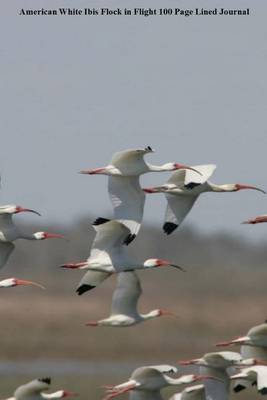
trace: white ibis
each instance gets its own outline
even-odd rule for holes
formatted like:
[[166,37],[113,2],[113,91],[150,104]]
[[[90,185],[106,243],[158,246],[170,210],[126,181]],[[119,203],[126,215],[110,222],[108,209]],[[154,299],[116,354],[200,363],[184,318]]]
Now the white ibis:
[[240,336],[234,339],[228,341],[217,343],[217,347],[222,347],[234,345],[241,345],[241,354],[243,359],[247,359],[252,358],[264,361],[267,361],[267,323],[265,323],[252,327],[245,336]]
[[217,352],[207,353],[201,358],[194,359],[186,361],[180,361],[179,364],[182,365],[194,365],[199,366],[199,373],[212,376],[217,378],[221,382],[216,382],[208,380],[204,382],[206,394],[207,398],[211,400],[226,400],[229,398],[230,388],[230,380],[229,375],[227,369],[234,366],[238,365],[242,362],[242,358],[240,354],[235,352],[226,351],[224,352]]
[[22,385],[16,389],[14,393],[14,396],[6,400],[32,400],[55,399],[61,399],[61,398],[74,396],[77,394],[75,393],[63,390],[60,390],[53,393],[42,393],[50,388],[51,382],[51,378],[42,378],[36,379],[26,384]]
[[[163,227],[164,232],[168,235],[172,233],[182,222],[193,206],[199,195],[206,192],[234,192],[246,189],[253,189],[266,193],[263,190],[254,186],[241,184],[229,184],[217,185],[212,183],[208,180],[215,170],[216,166],[212,164],[208,165],[201,165],[195,166],[190,170],[182,170],[174,172],[166,184],[160,186],[142,189],[147,193],[164,193],[167,201],[167,206],[165,216],[165,221]],[[195,171],[199,171],[198,175]]]
[[18,239],[36,240],[40,240],[52,238],[63,238],[63,235],[45,232],[38,232],[31,234],[27,234],[20,231],[14,224],[12,218],[13,215],[18,213],[25,212],[30,212],[35,214],[40,215],[39,213],[31,209],[24,208],[20,206],[12,205],[7,205],[3,206],[0,206],[0,269],[4,266],[15,247],[12,242]]
[[160,259],[149,259],[142,263],[129,257],[123,244],[130,231],[128,227],[116,220],[110,220],[102,218],[98,218],[94,223],[93,226],[96,231],[96,236],[92,245],[90,256],[85,262],[73,263],[68,263],[61,266],[63,268],[80,269],[82,270],[87,269],[88,271],[81,280],[76,291],[80,295],[96,287],[106,279],[113,273],[117,273],[125,271],[150,268],[170,266],[182,270],[184,269],[168,261]]
[[90,321],[85,325],[92,326],[103,326],[124,327],[133,325],[151,319],[166,315],[175,316],[174,314],[166,310],[160,309],[156,309],[146,314],[140,314],[137,310],[137,306],[138,300],[142,292],[140,281],[135,272],[122,272],[118,274],[117,285],[112,298],[111,314],[108,318],[97,321]]
[[[241,345],[241,354],[243,358],[241,365],[242,366],[264,365],[267,360],[267,322],[253,327],[249,330],[246,336],[241,336],[229,341],[223,342],[218,343],[217,346],[223,347],[227,346],[236,345]],[[236,393],[246,388],[249,385],[243,380],[235,381],[234,390]]]
[[[231,376],[231,380],[235,381],[237,380],[242,382],[243,388],[247,387],[249,385],[257,385],[257,391],[263,395],[267,395],[267,366],[255,365],[255,366],[243,369],[242,371],[236,374]],[[237,389],[233,389],[237,392],[241,390],[240,389],[236,390]]]
[[199,384],[201,385],[198,385],[187,387],[181,392],[180,393],[176,393],[168,400],[206,400],[205,389],[205,388],[203,384]]
[[19,279],[14,277],[12,278],[5,279],[0,281],[0,288],[5,288],[19,286],[34,286],[44,289],[46,288],[42,285],[38,283],[32,281]]
[[178,378],[173,378],[167,375],[169,373],[177,373],[177,368],[169,365],[158,365],[154,366],[148,366],[137,368],[132,374],[128,381],[116,386],[106,386],[107,394],[104,400],[109,400],[122,394],[130,392],[130,400],[163,400],[160,392],[164,387],[171,386],[180,386],[207,379],[217,379],[212,377],[201,375],[185,375]]
[[114,218],[122,222],[130,228],[130,235],[126,238],[125,243],[128,244],[135,238],[140,228],[143,216],[143,212],[145,200],[145,196],[140,186],[139,179],[140,175],[150,172],[155,172],[172,171],[182,169],[193,169],[185,165],[171,162],[159,166],[151,165],[144,161],[144,155],[153,152],[152,148],[149,146],[144,149],[134,149],[122,151],[114,154],[109,165],[105,167],[81,171],[82,174],[88,174],[93,175],[97,174],[108,175],[108,189],[110,197],[114,210]]

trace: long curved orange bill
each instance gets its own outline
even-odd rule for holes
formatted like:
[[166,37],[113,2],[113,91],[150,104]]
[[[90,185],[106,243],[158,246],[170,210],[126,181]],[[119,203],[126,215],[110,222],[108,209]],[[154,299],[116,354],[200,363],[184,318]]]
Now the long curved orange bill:
[[51,238],[59,238],[67,240],[64,235],[60,234],[48,233],[46,233],[46,237],[45,237],[46,239]]
[[254,224],[267,222],[267,216],[259,216],[253,219],[247,220],[242,222],[242,224]]
[[238,188],[239,190],[246,189],[250,189],[259,191],[265,194],[267,194],[265,193],[267,192],[262,189],[252,185],[239,184],[235,185],[239,187]]
[[224,347],[237,344],[238,345],[246,344],[244,343],[249,340],[250,340],[250,337],[248,336],[243,336],[232,340],[223,342],[220,342],[215,345],[218,347]]
[[214,346],[219,347],[226,347],[231,345],[232,343],[233,345],[232,341],[224,341],[226,342],[222,342],[216,343],[216,345]]
[[81,174],[87,174],[91,175],[96,174],[100,174],[106,169],[104,168],[94,168],[96,169],[82,170],[78,172]]
[[98,322],[96,321],[87,321],[89,322],[85,323],[85,326],[90,326],[94,327],[98,326]]
[[175,313],[168,311],[170,310],[160,309],[160,316],[170,316],[175,318],[179,318],[178,315],[175,314]]
[[132,384],[128,386],[123,388],[124,389],[116,390],[115,386],[114,389],[108,389],[108,393],[110,390],[110,393],[106,396],[105,396],[104,400],[109,400],[114,398],[125,393],[126,393],[131,390],[135,388],[137,386],[134,384]]
[[151,187],[152,188],[145,188],[141,189],[146,193],[150,193],[148,194],[152,193],[156,193],[160,191],[155,188]]
[[47,289],[44,286],[38,283],[31,281],[19,279],[15,279],[15,285],[22,285],[26,286],[29,285],[38,287],[42,289]]
[[75,397],[79,396],[79,394],[75,392],[67,391],[66,392],[64,389],[63,394],[64,392],[63,397]]
[[60,266],[60,268],[71,269],[82,269],[82,267],[84,267],[88,265],[88,263],[86,262],[79,262],[77,263],[67,263]]
[[30,212],[35,214],[39,216],[41,216],[41,214],[40,213],[36,211],[31,209],[25,208],[18,206],[16,210],[16,213],[25,212]]
[[168,264],[172,267],[180,270],[183,272],[187,272],[186,271],[183,267],[173,264]]
[[195,364],[197,360],[193,359],[191,360],[183,360],[177,361],[177,364],[180,365],[186,366],[190,365],[194,365]]

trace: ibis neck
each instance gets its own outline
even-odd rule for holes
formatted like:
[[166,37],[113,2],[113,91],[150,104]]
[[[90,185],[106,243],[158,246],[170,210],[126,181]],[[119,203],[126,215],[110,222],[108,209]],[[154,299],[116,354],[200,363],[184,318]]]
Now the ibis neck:
[[164,375],[165,381],[166,379],[167,384],[166,386],[172,385],[174,386],[178,386],[184,384],[184,383],[181,377],[179,378],[172,378],[166,375]]
[[20,233],[19,237],[18,237],[19,239],[34,240],[39,240],[33,235],[35,234]]
[[217,185],[210,182],[208,183],[209,191],[216,192],[232,192],[236,190],[233,184],[227,184]]
[[170,165],[170,163],[164,164],[160,166],[158,166],[150,164],[147,163],[148,168],[148,172],[155,172],[172,171],[174,169],[173,165]]
[[63,397],[62,394],[62,392],[58,391],[59,392],[49,393],[42,393],[42,397],[45,399],[58,399]]
[[143,320],[147,320],[155,318],[159,316],[158,311],[159,310],[154,310],[150,311],[150,312],[146,314],[142,314],[141,316]]

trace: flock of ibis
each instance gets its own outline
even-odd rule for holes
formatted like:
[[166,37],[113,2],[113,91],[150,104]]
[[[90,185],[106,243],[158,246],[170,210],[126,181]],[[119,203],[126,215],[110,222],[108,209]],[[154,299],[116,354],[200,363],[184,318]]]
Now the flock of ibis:
[[[75,292],[80,295],[97,287],[112,274],[117,273],[117,284],[112,297],[111,312],[108,318],[87,322],[88,326],[128,327],[147,320],[163,316],[176,316],[170,310],[156,309],[144,314],[139,313],[137,305],[142,292],[141,283],[136,271],[142,269],[164,268],[168,267],[175,268],[182,272],[184,268],[169,260],[154,258],[149,258],[142,262],[137,260],[128,254],[127,247],[137,236],[142,223],[146,194],[157,193],[164,193],[167,202],[163,226],[164,233],[169,236],[179,227],[201,193],[208,192],[235,192],[246,189],[256,190],[265,193],[262,189],[254,186],[236,183],[219,185],[208,181],[216,168],[213,164],[192,166],[171,162],[158,166],[147,163],[144,159],[145,155],[154,151],[149,146],[144,149],[126,150],[114,154],[110,163],[104,167],[80,171],[83,174],[108,176],[108,190],[114,211],[114,220],[98,217],[93,224],[96,233],[88,259],[83,261],[65,263],[61,268],[86,270]],[[241,346],[240,353],[232,351],[222,351],[207,353],[199,358],[177,361],[177,365],[198,367],[198,373],[175,376],[178,372],[177,366],[163,365],[142,366],[133,371],[129,379],[120,384],[105,386],[106,391],[105,400],[109,400],[126,393],[130,394],[130,400],[162,400],[161,390],[168,386],[178,386],[184,389],[172,396],[169,400],[228,400],[231,393],[239,392],[253,386],[262,395],[267,394],[267,322],[250,329],[246,335],[216,344],[218,347]],[[22,212],[40,214],[34,210],[14,205],[0,206],[0,269],[4,266],[15,248],[14,241],[18,239],[37,240],[64,237],[58,233],[38,232],[29,235],[20,231],[13,222],[13,215]],[[55,399],[77,395],[72,392],[61,390],[51,393],[46,393],[51,384],[51,378],[39,378],[20,386],[8,400],[28,400]],[[172,171],[169,180],[160,186],[141,188],[139,180],[140,175],[150,172],[163,172]],[[0,287],[5,288],[20,285],[33,285],[43,288],[39,283],[15,278],[0,280]],[[249,224],[267,222],[267,214],[243,222]],[[197,381],[198,385],[189,386]]]

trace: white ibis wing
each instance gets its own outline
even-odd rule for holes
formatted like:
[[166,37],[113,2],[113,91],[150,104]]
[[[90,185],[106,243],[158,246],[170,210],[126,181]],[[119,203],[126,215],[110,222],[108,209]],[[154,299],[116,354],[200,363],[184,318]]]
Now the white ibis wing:
[[0,240],[0,268],[3,268],[7,261],[9,257],[13,250],[14,250],[15,246],[12,242],[1,242]]
[[148,153],[153,152],[153,150],[148,146],[147,148],[143,149],[134,149],[126,150],[119,152],[115,153],[112,157],[110,164],[114,166],[119,169],[124,168],[122,167],[127,167],[132,163],[137,163],[144,160],[143,159],[144,155]]
[[119,220],[127,226],[130,230],[132,235],[136,236],[140,228],[143,217],[144,206],[145,202],[145,195],[140,185],[139,181],[139,177],[135,176],[130,177],[128,176],[108,176],[108,188],[111,201],[113,205],[114,213],[114,217]]
[[229,351],[223,351],[219,352],[205,353],[204,359],[208,362],[213,363],[217,363],[217,364],[223,361],[230,362],[230,363],[235,362],[240,362],[242,359],[240,353]]
[[263,336],[267,336],[267,323],[263,323],[263,324],[258,325],[251,328],[248,332],[246,336],[253,337]]
[[188,195],[176,195],[165,193],[167,201],[167,206],[165,214],[165,222],[163,226],[163,229],[166,234],[171,234],[182,222],[193,206],[198,196]]
[[177,393],[172,396],[170,400],[206,400],[205,389],[204,385],[200,384],[201,385],[196,385],[185,388],[181,393]]
[[78,295],[81,295],[86,292],[93,289],[98,286],[106,279],[111,275],[111,273],[103,271],[92,270],[88,270],[83,277],[79,283],[77,288],[76,291]]
[[151,379],[155,378],[157,379],[164,374],[168,373],[177,372],[177,368],[173,366],[169,365],[154,365],[150,366],[145,366],[137,368],[133,373],[130,379],[134,379],[138,381],[138,379],[146,379],[151,378]]
[[182,393],[176,393],[172,395],[169,399],[170,400],[182,400]]
[[171,365],[161,364],[163,365],[153,365],[148,368],[150,368],[154,369],[162,373],[177,373],[178,371],[176,367]]
[[202,184],[206,182],[211,176],[215,170],[216,169],[216,165],[212,164],[207,164],[209,165],[200,165],[194,166],[192,167],[201,173],[199,174],[191,170],[185,170],[185,183],[184,181],[185,186],[191,183],[200,184]]
[[0,217],[0,231],[5,230],[12,229],[12,228],[14,225],[12,218],[12,214],[1,214]]
[[112,298],[111,315],[120,315],[118,314],[126,315],[132,317],[138,316],[137,307],[138,300],[142,292],[140,281],[136,273],[131,271],[128,272],[122,272],[118,274],[117,285]]
[[242,346],[241,347],[241,354],[243,359],[253,358],[267,361],[267,348],[262,346],[248,346],[244,345]]
[[102,264],[111,264],[117,259],[122,258],[126,258],[126,252],[123,244],[127,238],[130,234],[130,230],[123,224],[118,221],[114,220],[106,220],[102,218],[98,218],[93,225],[93,226],[96,231],[96,236],[93,242],[89,259],[90,261],[94,261],[98,260]]
[[188,169],[183,169],[175,171],[171,176],[168,181],[168,183],[174,184],[179,187],[181,187],[192,184],[202,184],[206,182],[210,177],[213,173],[216,168],[216,165],[212,164],[207,164],[209,165],[201,165],[193,166],[193,168],[200,172],[200,174]]
[[172,173],[170,177],[167,182],[171,184],[173,184],[179,187],[183,187],[184,186],[185,176],[185,171],[187,171],[183,169],[179,169]]
[[198,384],[200,385],[189,386],[191,387],[186,387],[184,390],[184,392],[189,393],[203,393],[204,395],[205,391],[205,386],[202,384]]
[[14,391],[14,396],[16,400],[25,400],[25,398],[30,398],[40,394],[43,391],[49,389],[50,385],[50,378],[39,378],[41,379],[36,379],[17,388],[15,392]]
[[243,390],[249,388],[251,385],[251,381],[244,379],[239,378],[241,379],[236,379],[233,384],[233,388],[234,392],[238,393]]
[[257,366],[257,370],[254,366],[254,370],[256,371],[257,375],[257,385],[258,391],[262,392],[262,394],[267,394],[267,366]]

